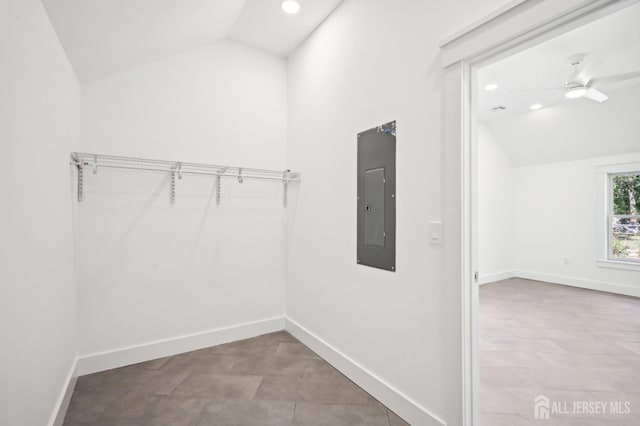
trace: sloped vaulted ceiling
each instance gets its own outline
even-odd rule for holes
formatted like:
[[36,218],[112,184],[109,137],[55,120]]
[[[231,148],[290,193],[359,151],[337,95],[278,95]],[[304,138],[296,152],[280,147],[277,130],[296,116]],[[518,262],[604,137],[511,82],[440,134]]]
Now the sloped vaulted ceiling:
[[[597,86],[610,97],[605,103],[598,103],[584,98],[569,100],[563,96],[562,89],[572,70],[569,58],[578,54],[585,54],[586,73],[590,79],[640,71],[640,3],[619,10],[610,15],[480,69],[478,76],[478,117],[489,126],[512,161],[519,166],[574,160],[635,152],[640,152],[640,121],[637,114],[640,109],[640,78],[629,79],[623,82]],[[498,83],[498,89],[485,92],[484,87],[490,83]],[[534,111],[528,108],[535,103],[544,104],[544,108]],[[492,111],[498,105],[505,106],[506,110]]]
[[280,8],[280,0],[42,0],[80,81],[85,82],[100,78],[209,43],[228,38],[284,57],[288,56],[343,0],[300,0],[302,7],[301,12],[294,16],[284,14]]

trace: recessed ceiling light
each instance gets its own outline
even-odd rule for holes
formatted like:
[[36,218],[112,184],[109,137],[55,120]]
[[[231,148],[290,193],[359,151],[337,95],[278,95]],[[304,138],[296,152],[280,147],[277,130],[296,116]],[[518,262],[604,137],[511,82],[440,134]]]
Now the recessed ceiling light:
[[497,89],[498,88],[498,84],[492,83],[485,86],[485,88],[486,91],[493,91]]
[[283,11],[289,14],[295,14],[299,12],[301,8],[300,4],[298,1],[294,0],[283,0],[281,3],[281,7]]
[[573,87],[569,87],[566,89],[564,94],[566,98],[571,99],[576,99],[582,97],[586,94],[588,89],[584,86],[575,86]]
[[532,105],[531,104],[530,109],[536,111],[534,110],[538,110],[544,107],[543,106],[543,105],[539,103],[537,103]]

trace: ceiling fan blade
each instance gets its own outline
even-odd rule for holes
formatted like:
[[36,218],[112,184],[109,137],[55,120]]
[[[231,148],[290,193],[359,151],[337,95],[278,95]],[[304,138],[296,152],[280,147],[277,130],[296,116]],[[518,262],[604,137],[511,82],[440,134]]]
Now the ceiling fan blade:
[[590,83],[590,85],[595,85],[599,86],[604,85],[621,82],[633,79],[640,78],[640,71],[631,72],[603,77],[593,79]]
[[574,81],[579,83],[583,85],[587,85],[593,79],[594,69],[598,68],[604,61],[600,58],[590,57],[584,61],[582,65],[582,69],[576,73],[573,80],[569,81]]
[[565,88],[563,87],[557,87],[551,88],[546,88],[527,89],[511,90],[507,91],[514,94],[521,93],[544,92],[547,92],[554,91],[558,92],[563,90]]
[[592,88],[589,88],[584,96],[585,98],[601,103],[606,101],[610,98],[608,96],[596,89],[591,87]]

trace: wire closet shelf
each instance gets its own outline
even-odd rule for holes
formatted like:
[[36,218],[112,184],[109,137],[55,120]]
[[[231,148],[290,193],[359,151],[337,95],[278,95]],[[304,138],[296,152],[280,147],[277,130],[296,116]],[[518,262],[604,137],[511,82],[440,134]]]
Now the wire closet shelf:
[[77,167],[78,177],[77,187],[78,195],[78,201],[84,201],[84,175],[85,169],[91,170],[93,174],[97,174],[100,168],[111,169],[131,170],[166,173],[170,175],[170,202],[174,205],[176,197],[176,179],[182,179],[182,175],[199,175],[212,176],[216,178],[216,205],[220,204],[222,178],[234,178],[241,184],[246,179],[280,181],[283,185],[283,203],[286,208],[288,186],[290,182],[297,182],[301,180],[300,174],[286,170],[282,171],[250,168],[170,161],[86,153],[71,152],[71,165]]

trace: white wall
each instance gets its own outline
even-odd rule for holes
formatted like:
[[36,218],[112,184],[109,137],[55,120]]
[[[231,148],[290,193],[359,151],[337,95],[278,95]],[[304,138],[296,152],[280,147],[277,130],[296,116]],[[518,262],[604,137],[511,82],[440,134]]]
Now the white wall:
[[[603,249],[605,241],[602,212],[604,208],[601,177],[596,171],[598,167],[640,161],[640,154],[629,154],[539,165],[515,167],[503,149],[502,144],[488,126],[480,124],[478,131],[478,269],[480,273],[480,284],[501,280],[515,276],[543,281],[634,295],[640,294],[640,283],[637,271],[615,269],[598,265],[598,261],[606,257]],[[585,144],[598,144],[596,140],[584,140]]]
[[0,210],[0,281],[2,289],[0,300],[0,425],[42,426],[48,423],[57,404],[75,357],[75,293],[71,191],[69,152],[77,147],[79,122],[79,91],[77,81],[41,3],[36,0],[6,0],[0,6],[0,158],[2,206]]
[[[343,4],[289,60],[288,166],[304,173],[297,205],[291,212],[293,217],[287,293],[287,314],[295,321],[401,392],[435,417],[459,424],[460,406],[457,401],[447,401],[444,395],[446,386],[457,386],[457,379],[446,375],[444,366],[452,359],[459,359],[459,344],[448,345],[448,331],[459,337],[459,311],[452,315],[442,306],[458,306],[460,302],[449,297],[460,292],[449,292],[443,277],[443,247],[428,245],[427,226],[429,219],[443,219],[444,186],[443,101],[443,72],[439,56],[438,41],[500,6],[502,1],[455,1],[446,5],[414,0],[387,1],[349,0]],[[397,155],[397,273],[392,273],[356,265],[356,136],[358,132],[395,119],[398,125]]]
[[599,212],[606,207],[602,205],[596,166],[640,161],[640,154],[629,154],[623,156],[607,157],[516,168],[515,225],[515,267],[517,276],[615,291],[625,291],[640,294],[640,272],[598,267],[597,260],[603,257],[600,242],[604,231]]
[[216,43],[83,85],[82,94],[81,147],[85,151],[113,154],[251,167],[280,169],[285,167],[286,109],[286,64],[283,59],[233,42],[221,41]]
[[[85,355],[283,315],[284,311],[284,214],[281,183],[248,181],[241,185],[233,180],[223,180],[222,205],[216,207],[213,178],[185,176],[177,185],[176,206],[169,206],[168,176],[100,170],[96,176],[87,171],[85,201],[79,204],[79,353]],[[284,60],[231,42],[219,42],[199,49],[85,85],[82,89],[81,149],[88,152],[250,167],[285,169],[286,107],[286,65]]]
[[478,190],[478,270],[480,274],[480,283],[490,282],[511,277],[514,265],[514,190],[515,180],[513,164],[492,132],[485,124],[479,124],[477,134],[478,152],[478,176],[477,180]]

